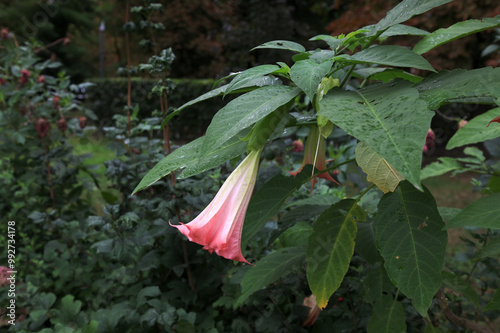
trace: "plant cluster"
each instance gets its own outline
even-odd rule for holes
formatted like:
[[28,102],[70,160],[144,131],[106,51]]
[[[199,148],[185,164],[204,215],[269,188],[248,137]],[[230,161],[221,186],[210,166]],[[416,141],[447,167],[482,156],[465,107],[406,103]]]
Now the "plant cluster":
[[[367,277],[376,274],[379,282],[369,298],[363,299],[374,311],[367,324],[356,321],[355,330],[362,324],[370,331],[380,330],[381,325],[392,331],[419,330],[419,325],[433,331],[434,304],[438,304],[449,322],[467,329],[485,331],[494,330],[487,312],[479,323],[470,316],[461,317],[455,314],[444,294],[443,283],[452,277],[454,287],[463,282],[461,275],[444,266],[447,243],[447,229],[460,227],[498,229],[498,157],[494,152],[499,140],[489,142],[491,158],[487,161],[482,151],[474,147],[465,147],[463,159],[443,158],[422,170],[422,152],[431,149],[434,135],[429,129],[435,110],[449,103],[479,103],[498,106],[466,123],[461,121],[460,129],[447,144],[449,149],[499,138],[500,70],[488,68],[436,72],[422,54],[458,38],[500,26],[500,17],[463,21],[432,33],[402,24],[411,18],[450,1],[406,1],[400,3],[377,23],[347,34],[337,36],[319,35],[310,40],[326,42],[328,49],[308,50],[294,41],[277,40],[260,45],[254,49],[284,49],[294,53],[292,67],[281,61],[275,65],[261,65],[230,76],[231,81],[187,103],[165,118],[163,125],[192,104],[217,96],[244,93],[223,107],[214,117],[205,135],[176,150],[161,161],[143,178],[134,193],[151,185],[163,177],[181,168],[180,177],[187,178],[211,169],[246,152],[248,156],[231,175],[210,204],[191,223],[175,226],[191,241],[226,258],[256,265],[247,270],[241,281],[242,291],[236,302],[236,307],[252,302],[252,294],[296,272],[304,274],[317,306],[324,310],[333,295],[347,278],[359,256],[365,262],[357,268]],[[272,244],[296,228],[301,220],[285,223],[280,220],[280,207],[310,180],[313,195],[317,176],[333,181],[328,172],[354,161],[363,171],[372,186],[360,187],[359,193],[325,205],[314,214],[314,223],[301,225],[299,239],[281,248]],[[303,127],[309,128],[301,171],[293,177],[278,174],[260,187],[250,199],[254,187],[257,158],[268,145]],[[420,182],[424,178],[451,172],[473,171],[484,175],[483,181],[477,181],[485,196],[462,211],[438,207],[432,194]],[[340,158],[328,168],[325,162],[325,140],[332,139],[334,125],[357,140],[353,159]],[[249,240],[278,216],[274,237],[267,244],[271,250],[267,255],[254,261],[243,255]],[[422,36],[421,40],[411,49],[386,43],[392,36]],[[487,310],[496,309],[498,294],[495,280],[489,292],[496,294],[477,305]],[[475,245],[481,248],[496,238],[496,232],[490,232]],[[436,73],[423,77],[399,68],[415,69]],[[309,112],[298,112],[296,102],[303,100]],[[495,270],[499,263],[493,259]],[[419,315],[422,324],[415,322]]]

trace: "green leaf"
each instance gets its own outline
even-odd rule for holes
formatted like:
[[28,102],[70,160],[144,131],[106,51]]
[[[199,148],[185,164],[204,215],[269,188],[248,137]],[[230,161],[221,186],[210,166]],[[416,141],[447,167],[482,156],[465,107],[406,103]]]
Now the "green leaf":
[[382,198],[378,206],[378,214],[375,221],[376,238],[381,254],[385,261],[385,268],[390,278],[401,291],[409,298],[413,300],[414,307],[421,315],[425,316],[435,294],[441,285],[441,269],[443,265],[445,250],[447,242],[447,233],[442,229],[444,224],[437,208],[435,200],[425,187],[422,193],[409,183],[403,180],[395,192],[386,194]]
[[489,239],[487,243],[476,253],[474,257],[475,259],[488,258],[496,258],[500,257],[500,237],[496,237],[498,238]]
[[147,299],[147,297],[156,297],[161,295],[161,292],[158,286],[150,286],[143,288],[137,295],[137,307],[138,307],[146,303]]
[[[238,156],[245,152],[247,143],[240,140],[239,137],[234,137],[202,155],[202,146],[206,136],[203,136],[177,149],[157,163],[143,178],[133,191],[132,195],[148,187],[177,169],[184,168],[183,172],[179,175],[178,179],[186,178],[200,173],[213,168],[228,160]],[[241,137],[245,136],[247,132],[241,132]]]
[[344,39],[339,39],[330,35],[326,35],[322,34],[313,37],[308,40],[312,41],[316,41],[321,40],[325,42],[329,45],[330,49],[335,51],[338,46],[342,44],[343,40]]
[[455,292],[461,294],[467,298],[471,301],[478,307],[480,303],[480,298],[478,294],[475,289],[460,277],[450,272],[442,271],[442,277],[444,286],[451,289]]
[[310,289],[315,296],[319,307],[324,308],[327,304],[330,297],[339,287],[349,267],[349,264],[353,254],[355,244],[354,240],[357,232],[357,220],[365,220],[365,213],[357,204],[355,200],[351,199],[346,199],[335,204],[320,215],[314,225],[312,234],[309,238],[309,244],[307,248],[307,277]]
[[380,84],[356,91],[341,91],[334,89],[322,99],[319,115],[325,115],[336,125],[352,136],[365,143],[399,172],[416,187],[420,187],[420,168],[422,156],[421,152],[423,148],[433,113],[428,110],[425,102],[419,100],[419,92],[409,86],[409,83],[402,82],[395,85],[391,84]]
[[491,126],[487,127],[489,121],[494,118],[500,115],[500,107],[492,109],[485,113],[475,117],[471,120],[462,128],[457,131],[449,141],[445,149],[451,149],[465,145],[472,144],[500,137],[500,126]]
[[484,309],[484,311],[500,310],[500,289],[497,289],[490,303],[488,303]]
[[500,97],[500,67],[494,69],[488,67],[466,71],[462,69],[456,69],[452,71],[441,71],[426,78],[414,86],[420,93],[420,97],[426,101],[429,105],[429,109],[437,109],[442,105],[455,102],[468,103],[481,103],[494,104],[494,99]]
[[431,34],[427,31],[411,26],[401,24],[397,24],[392,26],[383,32],[379,37],[380,38],[385,38],[393,36],[405,36],[409,35],[414,36],[423,36]]
[[426,59],[414,52],[402,46],[390,45],[378,45],[361,51],[356,53],[352,56],[346,55],[341,55],[334,58],[336,60],[356,64],[374,64],[398,67],[406,67],[415,68],[432,71],[436,71]]
[[392,80],[400,78],[413,83],[417,83],[423,80],[423,78],[419,76],[415,75],[414,75],[403,70],[397,69],[388,68],[383,71],[375,74],[370,78],[374,80],[379,80],[386,83],[392,81]]
[[72,321],[80,311],[82,305],[82,301],[74,301],[74,296],[72,295],[66,295],[66,296],[62,298],[60,307],[59,307],[61,311],[64,318],[68,321]]
[[294,98],[300,93],[301,89],[285,86],[266,86],[261,88],[247,93],[233,100],[217,112],[207,130],[206,137],[203,143],[202,150],[202,155],[207,155],[218,146],[222,144],[235,136],[243,130],[251,126]]
[[373,223],[357,223],[357,229],[358,227],[357,235],[355,241],[355,251],[364,259],[370,264],[374,264],[378,262],[382,262],[383,260],[377,248],[375,238],[375,231]]
[[312,224],[305,222],[298,222],[281,234],[278,240],[279,245],[282,247],[307,246],[308,239],[313,230]]
[[86,324],[83,328],[83,333],[94,333],[98,332],[98,322],[95,320],[91,320],[90,322]]
[[247,84],[255,80],[273,72],[280,69],[280,67],[276,65],[260,65],[262,66],[257,66],[244,71],[237,75],[226,87],[224,92],[224,96],[232,91],[246,87]]
[[453,1],[454,0],[405,0],[400,3],[387,13],[385,17],[375,25],[375,31],[381,31],[385,30],[390,27],[399,23],[402,23],[408,20],[413,16],[421,14],[430,10],[431,9]]
[[251,295],[255,292],[265,287],[286,276],[292,272],[301,268],[305,257],[305,247],[287,247],[272,252],[259,261],[255,266],[249,268],[245,274],[241,282],[242,288],[242,292],[234,307],[237,308]]
[[293,177],[289,176],[277,175],[263,185],[257,193],[253,195],[249,203],[242,232],[242,250],[246,247],[248,240],[254,236],[278,211],[288,198],[306,182],[311,178],[312,166],[305,166],[300,174]]
[[170,173],[186,165],[191,161],[195,160],[198,157],[200,149],[203,144],[205,137],[201,137],[177,149],[159,162],[146,174],[134,190],[132,195],[156,182]]
[[223,163],[244,153],[247,147],[247,142],[242,141],[241,138],[245,136],[249,130],[245,130],[236,136],[212,149],[210,152],[204,152],[201,148],[198,151],[198,157],[186,163],[185,168],[178,177],[178,179],[187,178],[218,166]]
[[384,193],[393,192],[396,188],[401,180],[405,180],[403,176],[389,164],[386,160],[382,158],[368,146],[362,142],[359,142],[356,147],[355,154],[356,161],[361,168],[367,175],[367,180],[373,183]]
[[451,207],[438,207],[439,214],[440,214],[444,221],[449,221],[458,215],[462,210],[463,209]]
[[355,70],[354,74],[366,79],[370,78],[372,80],[378,80],[382,81],[386,83],[398,78],[400,78],[411,82],[416,83],[420,82],[423,78],[419,76],[412,74],[400,69],[388,68],[372,67],[364,68]]
[[439,29],[426,36],[414,46],[413,51],[419,54],[423,54],[436,47],[449,42],[466,36],[475,33],[500,26],[500,15],[493,18],[485,18],[482,20],[476,20],[474,19],[456,23],[448,28]]
[[394,286],[389,279],[385,270],[382,263],[377,263],[373,265],[366,267],[366,270],[364,270],[364,277],[362,281],[362,285],[363,299],[368,303],[372,303],[381,297],[380,296],[384,293],[391,293],[395,290]]
[[461,211],[461,213],[459,214],[446,225],[446,229],[458,227],[472,227],[487,228],[500,229],[500,193],[493,193],[474,202]]
[[440,157],[437,161],[432,163],[428,165],[422,169],[421,176],[421,180],[433,177],[442,175],[449,172],[457,170],[461,170],[463,167],[455,158],[447,157]]
[[[192,100],[187,102],[178,108],[164,119],[161,125],[162,128],[175,116],[188,107],[202,101],[210,99],[214,97],[219,96],[225,94],[226,90],[230,84],[227,84],[212,90]],[[246,82],[246,84],[242,85],[239,90],[233,90],[232,93],[244,92],[247,91],[253,87],[260,87],[270,85],[280,85],[283,83],[279,80],[268,76],[260,77],[253,80]]]
[[[467,147],[463,150],[465,154],[473,157],[477,160],[474,161],[473,159],[472,163],[480,164],[480,163],[485,161],[485,158],[483,152],[479,149],[475,147]],[[457,159],[461,161],[463,160],[468,161],[469,158],[459,158]]]
[[367,331],[369,333],[387,333],[406,332],[405,314],[402,303],[398,301],[389,295],[382,295],[380,299],[375,304],[373,310],[374,311],[368,322]]
[[307,59],[296,62],[291,68],[290,71],[290,76],[293,82],[300,88],[301,88],[310,99],[312,101],[320,83],[322,80],[329,72],[333,63],[332,59],[323,62],[319,64],[315,61],[311,59]]
[[281,49],[288,50],[296,52],[301,53],[305,52],[306,50],[303,46],[297,43],[292,41],[280,40],[274,40],[276,41],[272,41],[264,43],[258,46],[253,48],[251,51],[255,50],[256,49],[266,48],[273,49]]

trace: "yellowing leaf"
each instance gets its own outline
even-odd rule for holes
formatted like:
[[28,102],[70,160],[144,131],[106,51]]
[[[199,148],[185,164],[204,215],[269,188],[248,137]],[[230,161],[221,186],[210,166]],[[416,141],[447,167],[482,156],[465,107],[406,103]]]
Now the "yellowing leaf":
[[401,181],[405,178],[385,160],[376,153],[376,152],[363,142],[359,142],[355,150],[355,157],[358,164],[367,175],[367,180],[375,184],[383,193],[393,192]]

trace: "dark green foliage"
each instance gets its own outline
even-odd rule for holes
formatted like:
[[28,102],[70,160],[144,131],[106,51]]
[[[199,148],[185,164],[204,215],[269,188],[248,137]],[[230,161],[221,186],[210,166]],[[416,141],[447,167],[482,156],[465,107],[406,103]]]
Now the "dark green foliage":
[[[85,105],[97,115],[99,127],[106,127],[113,123],[113,116],[117,114],[123,114],[123,108],[127,102],[127,79],[108,79],[104,80],[92,79],[93,85],[87,90],[86,101]],[[214,115],[232,97],[228,96],[223,101],[214,99],[201,103],[188,112],[180,114],[176,119],[176,125],[170,129],[174,139],[191,140],[200,136],[204,133]],[[168,94],[168,105],[173,108],[178,107],[211,89],[215,80],[190,80],[172,79],[174,90]],[[141,119],[151,116],[155,110],[160,110],[160,103],[157,96],[150,94],[156,82],[152,80],[132,79],[132,100],[139,105],[139,115]]]

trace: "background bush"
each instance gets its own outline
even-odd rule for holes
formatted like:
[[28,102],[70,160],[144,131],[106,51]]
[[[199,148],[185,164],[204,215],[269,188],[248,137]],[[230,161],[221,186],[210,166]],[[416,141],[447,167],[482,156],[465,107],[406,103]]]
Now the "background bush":
[[[92,79],[88,81],[93,84],[85,91],[85,105],[96,114],[100,126],[110,126],[113,122],[113,115],[118,114],[123,114],[124,107],[127,103],[127,78],[115,78],[113,79]],[[202,135],[217,111],[227,102],[231,100],[231,95],[223,100],[211,100],[194,105],[190,112],[182,113],[176,118],[175,125],[171,129],[172,137],[177,140],[189,141]],[[174,89],[168,96],[168,105],[173,108],[178,107],[212,89],[216,80],[208,79],[173,79]],[[137,78],[131,80],[132,101],[139,106],[139,118],[143,119],[151,116],[155,110],[160,110],[160,104],[157,96],[151,96],[151,91],[157,81]]]

